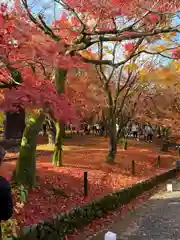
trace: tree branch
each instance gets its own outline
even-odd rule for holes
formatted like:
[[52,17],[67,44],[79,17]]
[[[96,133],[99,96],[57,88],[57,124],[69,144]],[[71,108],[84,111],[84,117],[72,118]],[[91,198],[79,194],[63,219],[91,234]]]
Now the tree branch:
[[53,31],[44,21],[41,15],[39,15],[39,18],[40,22],[34,17],[30,10],[28,5],[27,0],[21,0],[28,16],[31,21],[40,29],[47,35],[48,35],[53,39],[56,41],[59,41],[60,39],[60,37],[56,35]]

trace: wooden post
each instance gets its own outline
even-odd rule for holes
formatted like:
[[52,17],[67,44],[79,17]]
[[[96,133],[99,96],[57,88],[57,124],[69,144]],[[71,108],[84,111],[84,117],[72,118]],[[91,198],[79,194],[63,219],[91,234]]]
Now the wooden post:
[[88,173],[86,172],[84,172],[84,197],[88,196]]
[[136,161],[132,160],[132,175],[135,175],[135,162]]
[[159,169],[161,164],[160,161],[160,156],[158,156],[157,159],[157,166]]
[[180,160],[177,160],[176,163],[176,171],[177,173],[180,172]]
[[180,146],[178,146],[178,156],[180,156]]

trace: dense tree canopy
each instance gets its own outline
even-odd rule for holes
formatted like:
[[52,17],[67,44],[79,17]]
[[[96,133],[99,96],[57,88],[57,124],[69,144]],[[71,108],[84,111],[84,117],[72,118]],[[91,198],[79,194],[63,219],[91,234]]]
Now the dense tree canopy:
[[[69,69],[76,68],[88,68],[86,63],[103,64],[117,68],[125,64],[129,64],[130,59],[138,56],[151,55],[155,55],[163,56],[167,58],[177,58],[179,50],[179,43],[175,36],[180,32],[177,20],[179,16],[177,11],[179,6],[178,1],[156,1],[152,3],[148,1],[137,1],[133,0],[125,1],[80,1],[82,2],[54,0],[62,6],[62,12],[51,25],[47,25],[42,15],[33,14],[26,0],[20,1],[16,0],[12,9],[8,12],[7,5],[1,4],[1,16],[0,20],[1,28],[1,69],[2,87],[8,87],[8,84],[16,84],[12,74],[13,68],[19,71],[19,78],[22,77],[24,83],[19,89],[24,86],[24,90],[17,90],[22,94],[25,90],[25,86],[34,81],[37,86],[41,82],[43,86],[48,85],[47,90],[53,87],[50,82],[45,80],[49,78],[47,69],[52,67]],[[114,53],[116,56],[114,60],[111,59],[112,51],[111,49],[106,57],[105,43],[113,44],[117,42],[118,48]],[[88,51],[92,52],[92,47],[98,49],[99,53],[93,58],[83,53]],[[31,77],[31,71],[36,72],[36,76]],[[119,51],[124,52],[117,57]],[[31,103],[34,105],[34,99]],[[162,44],[157,41],[161,40]],[[33,90],[38,88],[31,88]],[[16,94],[18,92],[13,90]],[[37,100],[37,107],[39,107]]]
[[[117,140],[115,126],[118,115],[122,106],[128,106],[129,97],[135,94],[131,100],[133,102],[146,84],[140,82],[148,78],[149,86],[147,94],[151,96],[154,75],[165,76],[169,79],[175,78],[172,72],[161,66],[162,60],[178,62],[179,56],[179,35],[180,31],[179,18],[179,1],[174,0],[170,1],[158,0],[152,2],[144,0],[130,0],[126,1],[120,0],[92,1],[54,0],[55,6],[61,7],[61,11],[48,22],[46,18],[46,10],[42,8],[39,13],[35,12],[27,0],[14,0],[12,7],[9,11],[6,5],[1,5],[1,60],[1,88],[6,88],[2,95],[2,108],[14,109],[14,107],[33,108],[38,108],[58,119],[70,121],[75,115],[68,102],[74,103],[81,117],[104,108],[108,109],[110,136],[109,134],[111,151],[116,152],[116,144]],[[53,70],[58,73],[53,81]]]

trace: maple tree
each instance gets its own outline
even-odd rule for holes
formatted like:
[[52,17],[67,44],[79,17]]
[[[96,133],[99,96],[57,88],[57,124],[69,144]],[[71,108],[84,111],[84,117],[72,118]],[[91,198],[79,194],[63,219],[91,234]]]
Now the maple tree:
[[[36,28],[31,29],[29,21],[23,22],[26,19],[21,19],[13,12],[7,12],[5,7],[1,16],[1,55],[1,81],[0,88],[1,86],[0,106],[1,110],[13,112],[21,111],[21,109],[33,110],[35,115],[31,117],[25,129],[22,140],[20,153],[15,172],[14,173],[14,178],[17,182],[30,185],[33,185],[35,181],[35,165],[36,137],[40,129],[46,113],[55,119],[59,119],[63,122],[75,120],[75,113],[66,96],[62,94],[60,96],[55,88],[53,82],[49,79],[44,69],[45,60],[43,63],[38,51],[34,55],[31,40],[34,40],[36,34],[38,39],[38,32]],[[29,34],[22,34],[21,27],[29,27],[35,35],[31,38]],[[40,112],[36,110],[40,108]]]
[[[42,15],[33,14],[28,5],[26,0],[20,1],[25,9],[25,11],[21,10],[36,26],[41,31],[55,41],[54,50],[56,49],[59,55],[65,54],[70,57],[68,63],[64,64],[67,70],[75,57],[78,64],[80,60],[84,62],[102,66],[106,65],[117,68],[122,66],[135,57],[147,54],[151,56],[156,55],[163,57],[171,58],[175,57],[172,53],[175,49],[179,48],[178,42],[174,41],[176,35],[179,31],[179,24],[172,24],[172,20],[176,18],[179,14],[177,11],[179,5],[178,1],[156,1],[152,3],[143,0],[139,2],[135,0],[123,1],[119,0],[115,1],[106,1],[106,3],[99,1],[83,1],[79,2],[67,0],[56,0],[54,1],[62,6],[61,16],[54,21],[52,25],[47,25],[42,16]],[[119,61],[113,61],[106,58],[100,53],[97,58],[90,58],[82,56],[81,52],[88,49],[91,51],[92,47],[98,44],[104,49],[105,43],[109,43],[116,42],[125,49],[125,52]],[[159,40],[163,40],[167,44],[158,44],[154,45]],[[61,47],[57,48],[57,43],[61,43]],[[57,61],[61,68],[63,63]],[[16,4],[20,4],[17,0]]]
[[[52,45],[53,41],[49,39],[36,29],[36,26],[33,27],[26,17],[20,18],[13,12],[4,19],[4,26],[3,24],[5,35],[2,36],[3,50],[8,50],[3,53],[3,66],[1,69],[1,88],[3,88],[3,95],[1,95],[1,110],[16,111],[22,109],[42,108],[43,113],[47,112],[49,114],[55,119],[61,119],[61,123],[57,122],[56,127],[56,137],[55,152],[53,158],[53,164],[57,166],[61,165],[60,161],[61,157],[59,156],[62,151],[62,129],[64,125],[64,122],[73,120],[74,116],[75,115],[68,103],[67,98],[62,93],[64,92],[63,79],[67,72],[62,69],[63,65],[60,68],[54,60],[46,57],[46,54],[56,54],[57,49],[53,50]],[[44,117],[41,112],[37,119],[30,119],[30,124],[26,126],[25,133],[27,138],[33,134],[35,138],[42,124]],[[19,159],[23,159],[27,158],[27,153],[24,146],[26,144],[22,139],[22,146]],[[78,60],[70,62],[69,68],[75,68],[79,67]],[[36,145],[29,140],[27,147],[32,144],[32,153],[33,153]],[[64,58],[63,64],[67,67],[69,57]],[[21,171],[18,170],[19,166],[17,163],[16,172],[17,175],[21,175]],[[36,131],[32,133],[31,129],[34,121]],[[22,176],[18,177],[19,181],[25,177],[22,172]],[[62,60],[62,56],[59,56],[59,60],[58,60],[56,55],[56,61]],[[81,114],[82,112],[82,102],[79,98],[79,103],[81,102]],[[27,29],[27,32],[22,32],[22,28]],[[50,80],[54,74],[53,81],[48,81],[48,77]],[[46,53],[42,52],[42,44]],[[69,94],[69,98],[75,103],[75,97],[73,101]],[[23,169],[24,164],[21,165],[20,169]],[[55,73],[52,74],[53,69],[55,69]],[[58,106],[58,102],[63,104]],[[85,113],[86,106],[84,106],[84,111]],[[61,46],[57,43],[57,47]],[[85,66],[81,63],[81,67]],[[27,131],[29,127],[31,131]],[[30,155],[27,159],[31,159]],[[87,102],[90,103],[90,98]],[[72,92],[73,88],[70,86]],[[61,95],[58,97],[57,93]],[[54,88],[55,84],[56,90]]]
[[106,98],[103,89],[103,87],[95,68],[92,66],[90,66],[89,69],[79,70],[80,71],[75,70],[75,72],[68,72],[68,74],[65,89],[66,95],[72,104],[73,102],[74,106],[76,106],[78,117],[83,120],[87,119],[101,111],[104,106],[105,108],[106,102]]
[[174,86],[170,87],[162,87],[158,84],[156,83],[150,88],[145,90],[142,95],[141,102],[140,100],[141,107],[136,113],[136,117],[137,119],[142,121],[143,122],[149,122],[152,124],[156,124],[162,127],[167,128],[171,128],[173,132],[173,135],[175,132],[176,134],[179,127],[179,113],[177,108],[178,106],[178,97],[179,93],[175,90]]
[[[106,1],[106,3],[97,1],[82,1],[81,3],[77,3],[74,1],[68,1],[55,0],[55,2],[60,4],[64,13],[62,13],[60,19],[57,19],[52,27],[47,26],[41,15],[36,17],[31,11],[26,0],[20,1],[22,2],[27,11],[29,18],[42,30],[48,35],[57,41],[65,41],[66,45],[64,46],[67,53],[72,54],[76,53],[79,50],[84,50],[101,41],[104,42],[110,42],[115,41],[123,43],[125,41],[129,42],[125,44],[130,51],[127,58],[124,60],[114,64],[109,60],[102,60],[98,59],[94,60],[85,58],[82,58],[88,62],[119,66],[125,62],[126,62],[135,55],[144,53],[151,54],[158,54],[162,55],[167,52],[167,47],[160,44],[156,50],[157,51],[148,51],[151,49],[143,49],[142,43],[146,42],[153,43],[160,39],[167,41],[168,39],[168,45],[170,39],[175,37],[179,31],[179,27],[178,23],[174,25],[170,22],[180,15],[177,11],[179,5],[178,1],[156,1],[153,3],[149,3],[146,1],[138,1],[134,0],[126,1],[118,0],[120,1]],[[171,48],[168,49],[175,51],[178,44]]]
[[[107,158],[107,162],[112,163],[115,159],[117,151],[117,144],[120,138],[126,138],[126,133],[125,129],[134,116],[139,106],[139,102],[141,95],[143,91],[146,86],[142,81],[138,67],[135,62],[137,61],[131,61],[131,63],[124,65],[120,68],[117,69],[113,68],[107,73],[107,69],[100,67],[96,67],[98,72],[102,83],[103,84],[103,88],[107,96],[107,117],[108,121],[109,141],[109,152]],[[117,124],[119,125],[119,129],[117,131]]]
[[[21,63],[27,63],[28,57],[32,61],[28,61],[34,69],[38,64],[38,59],[43,60],[46,64],[51,65],[55,68],[65,72],[71,69],[75,66],[78,67],[86,63],[91,63],[97,65],[107,65],[117,68],[122,66],[127,63],[132,59],[143,54],[156,55],[173,58],[172,51],[180,46],[174,40],[175,36],[179,31],[179,24],[171,24],[173,19],[178,16],[177,10],[179,6],[177,1],[157,1],[154,3],[149,3],[146,1],[119,1],[108,1],[105,3],[97,1],[85,1],[78,3],[75,1],[66,1],[56,0],[62,7],[64,12],[53,24],[47,25],[42,15],[37,15],[32,13],[26,0],[18,1],[16,0],[14,8],[15,16],[7,23],[14,23],[7,26],[12,36],[11,45],[15,46],[23,42],[22,48],[15,48]],[[82,56],[81,51],[86,51],[99,43],[104,49],[104,44],[108,43],[117,42],[120,46],[125,47],[125,52],[119,61],[114,61],[107,59],[100,55],[95,59],[89,58]],[[58,144],[59,139],[63,138],[57,136],[55,155],[56,161],[59,156],[60,150],[62,144]],[[163,46],[159,44],[155,49],[154,43],[161,39],[165,42],[168,38],[168,46]],[[62,91],[63,83],[62,78],[60,78],[59,85]],[[74,28],[68,28],[70,24]],[[63,77],[66,78],[66,74],[62,74]],[[24,7],[20,6],[21,2]],[[17,28],[12,27],[14,24]],[[147,49],[147,42],[149,46]]]
[[[98,80],[98,77],[95,70],[93,66],[85,66],[82,63],[81,68],[73,68],[72,71],[68,71],[61,69],[55,70],[54,81],[55,81],[56,89],[58,89],[59,93],[64,92],[70,101],[76,108],[76,113],[80,120],[85,119],[97,113],[101,109],[103,104],[105,104],[105,97],[101,88],[101,84]],[[55,148],[53,156],[53,165],[58,166],[62,166],[62,148],[64,132],[64,124],[60,122],[56,122],[56,133]]]
[[[156,112],[160,114],[162,118],[163,114],[164,115],[164,119],[167,114],[170,118],[170,116],[178,113],[178,108],[179,84],[180,77],[179,72],[179,61],[171,61],[168,65],[155,67],[152,70],[150,74],[146,74],[146,78],[152,83],[151,85],[151,89],[146,93],[146,97],[143,97],[150,100],[151,100],[151,104],[150,102],[145,105],[150,107],[148,108],[150,109],[156,106],[157,106]],[[154,104],[152,105],[152,100]],[[177,115],[176,118],[178,118]]]
[[[172,24],[172,20],[178,16],[179,1],[156,1],[152,3],[148,1],[124,0],[90,1],[54,0],[62,6],[61,15],[51,24],[47,24],[42,15],[33,14],[26,0],[16,0],[11,14],[6,15],[3,8],[0,20],[1,28],[1,77],[0,86],[3,90],[1,97],[1,109],[16,111],[20,106],[35,111],[36,115],[31,118],[25,129],[22,141],[20,153],[15,172],[15,178],[18,182],[30,185],[35,182],[35,159],[36,137],[44,119],[44,113],[52,115],[57,121],[56,127],[57,131],[55,149],[53,158],[56,166],[61,164],[60,160],[62,151],[62,133],[64,122],[72,119],[73,114],[64,93],[69,94],[69,98],[74,102],[74,86],[67,87],[73,80],[70,75],[73,68],[87,68],[89,63],[94,64],[99,72],[99,79],[109,100],[105,104],[108,108],[111,132],[109,132],[110,146],[108,161],[113,162],[115,158],[117,137],[115,127],[116,121],[129,110],[130,118],[137,99],[139,102],[139,95],[144,87],[138,81],[147,74],[147,69],[139,69],[141,64],[137,64],[144,55],[164,57],[170,59],[178,59],[179,43],[175,40],[176,34],[180,32],[178,23]],[[80,113],[86,116],[87,106],[91,109],[90,99],[94,98],[90,90],[90,98],[81,99],[82,93],[79,88],[77,95],[81,106]],[[84,89],[95,86],[90,78],[84,75]],[[84,55],[87,51],[91,53],[94,47],[97,53],[95,57]],[[51,70],[55,70],[54,81],[49,78]],[[116,56],[114,49],[119,48]],[[150,96],[150,90],[146,92]],[[162,39],[163,43],[157,41]],[[109,48],[108,44],[114,47]]]

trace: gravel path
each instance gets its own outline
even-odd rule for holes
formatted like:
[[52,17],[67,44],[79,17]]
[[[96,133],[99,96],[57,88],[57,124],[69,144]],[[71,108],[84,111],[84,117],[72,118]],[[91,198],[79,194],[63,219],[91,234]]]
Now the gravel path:
[[144,204],[140,206],[133,212],[129,213],[129,215],[120,220],[102,232],[91,238],[91,240],[104,240],[104,235],[107,231],[111,231],[117,233],[117,240],[180,240],[180,180],[174,182],[173,186],[175,190],[171,193],[167,193],[165,188],[160,191],[152,197],[149,201]]

